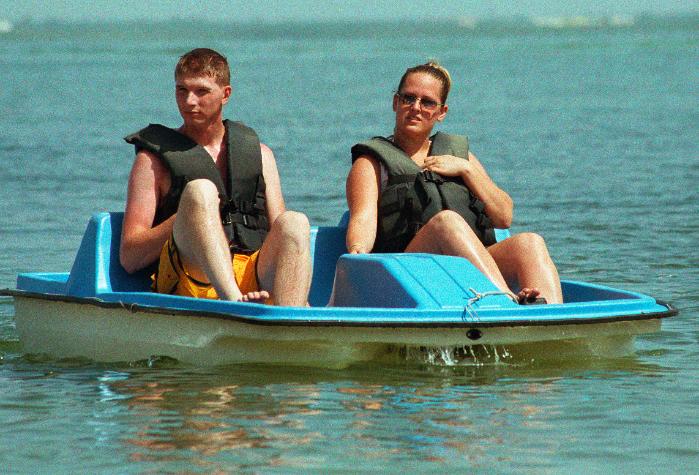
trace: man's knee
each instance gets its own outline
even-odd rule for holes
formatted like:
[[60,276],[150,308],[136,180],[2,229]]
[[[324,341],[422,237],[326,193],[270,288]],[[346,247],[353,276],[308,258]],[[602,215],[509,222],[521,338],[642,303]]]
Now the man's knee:
[[207,209],[216,209],[218,212],[219,199],[218,190],[215,184],[211,181],[207,179],[197,179],[187,183],[182,193],[180,200],[180,209],[184,206]]
[[309,242],[310,230],[310,225],[308,219],[305,214],[293,211],[285,211],[277,217],[273,225],[277,230],[281,238],[291,244],[294,244],[300,247],[307,247]]

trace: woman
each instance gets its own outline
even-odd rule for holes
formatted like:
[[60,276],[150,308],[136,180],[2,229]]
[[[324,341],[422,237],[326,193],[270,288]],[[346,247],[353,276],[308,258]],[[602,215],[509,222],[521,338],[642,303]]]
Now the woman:
[[452,82],[446,68],[432,62],[408,69],[401,79],[393,100],[395,119],[394,135],[387,138],[378,137],[352,147],[353,164],[347,180],[347,195],[350,217],[346,240],[349,253],[388,252],[420,252],[459,256],[468,259],[501,290],[520,303],[562,303],[562,293],[558,274],[542,238],[534,233],[519,234],[495,243],[493,228],[510,228],[514,208],[511,198],[492,181],[477,158],[469,151],[467,138],[440,133],[432,135],[433,126],[445,119],[448,111],[447,98]]

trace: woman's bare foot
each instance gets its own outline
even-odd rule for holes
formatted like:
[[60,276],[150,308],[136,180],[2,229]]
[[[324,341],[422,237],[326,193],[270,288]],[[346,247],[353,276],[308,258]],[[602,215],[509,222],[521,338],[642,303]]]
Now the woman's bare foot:
[[543,304],[547,303],[543,297],[539,297],[540,293],[539,289],[533,288],[522,288],[518,293],[516,297],[518,303],[522,305],[533,304]]

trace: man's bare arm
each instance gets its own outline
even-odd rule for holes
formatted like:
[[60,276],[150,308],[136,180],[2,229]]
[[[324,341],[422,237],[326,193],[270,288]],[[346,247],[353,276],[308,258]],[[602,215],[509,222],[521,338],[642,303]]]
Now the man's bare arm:
[[163,191],[169,188],[169,175],[166,169],[159,160],[151,153],[147,151],[140,151],[136,157],[129,176],[126,205],[122,231],[120,250],[120,262],[127,272],[131,273],[146,267],[157,259],[163,245],[171,234],[174,220],[174,215],[156,227],[152,227],[160,197],[164,195]]
[[269,225],[271,226],[279,215],[286,210],[282,192],[280,179],[275,159],[272,150],[267,146],[261,143],[262,163],[263,175],[266,187],[266,192],[265,194]]

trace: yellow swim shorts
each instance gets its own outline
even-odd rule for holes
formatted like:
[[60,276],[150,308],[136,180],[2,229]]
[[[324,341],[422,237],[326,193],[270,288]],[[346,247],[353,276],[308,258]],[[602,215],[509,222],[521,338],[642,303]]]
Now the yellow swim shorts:
[[[217,292],[210,283],[197,280],[192,277],[184,267],[181,261],[173,238],[171,236],[162,248],[157,272],[151,276],[152,282],[151,288],[156,292],[200,298],[218,299]],[[231,261],[237,285],[243,294],[259,290],[256,267],[259,254],[259,250],[250,255],[238,254],[232,254]]]

